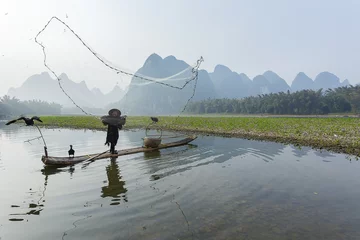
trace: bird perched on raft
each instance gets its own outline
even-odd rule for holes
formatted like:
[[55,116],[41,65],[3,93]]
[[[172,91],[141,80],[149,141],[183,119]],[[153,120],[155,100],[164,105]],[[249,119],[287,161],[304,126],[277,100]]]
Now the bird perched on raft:
[[31,118],[21,117],[17,119],[13,120],[10,121],[5,124],[8,125],[9,125],[16,122],[16,121],[23,120],[25,121],[26,126],[33,126],[34,124],[34,120],[36,120],[40,122],[42,122],[42,121],[39,117],[35,116],[34,116]]
[[153,122],[153,123],[157,123],[159,121],[157,117],[150,117]]
[[70,150],[68,150],[69,157],[72,155],[73,158],[74,156],[75,151],[72,147],[74,146],[70,145]]

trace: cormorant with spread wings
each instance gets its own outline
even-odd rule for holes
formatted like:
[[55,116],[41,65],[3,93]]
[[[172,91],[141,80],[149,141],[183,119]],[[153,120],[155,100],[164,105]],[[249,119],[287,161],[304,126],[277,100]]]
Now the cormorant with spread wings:
[[42,122],[42,121],[39,117],[35,116],[34,116],[31,118],[21,117],[17,119],[13,120],[10,121],[5,124],[8,125],[9,125],[16,122],[16,121],[23,120],[25,121],[26,126],[33,126],[34,124],[34,120],[36,120],[40,122]]

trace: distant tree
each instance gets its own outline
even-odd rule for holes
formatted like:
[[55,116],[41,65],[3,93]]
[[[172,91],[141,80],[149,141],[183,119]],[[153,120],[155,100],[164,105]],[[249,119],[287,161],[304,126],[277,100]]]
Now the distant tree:
[[324,91],[320,89],[316,91],[312,90],[304,90],[290,93],[290,91],[284,92],[265,94],[247,97],[240,99],[210,99],[191,103],[186,111],[196,113],[231,113],[254,114],[260,113],[275,114],[317,114],[340,113],[351,112],[360,113],[360,86],[346,86],[338,88]]
[[14,116],[34,114],[35,115],[45,115],[43,114],[55,115],[60,114],[62,106],[60,104],[54,103],[48,103],[44,101],[36,100],[24,101],[20,101],[19,99],[6,95],[1,98],[0,99],[0,115],[3,116]]

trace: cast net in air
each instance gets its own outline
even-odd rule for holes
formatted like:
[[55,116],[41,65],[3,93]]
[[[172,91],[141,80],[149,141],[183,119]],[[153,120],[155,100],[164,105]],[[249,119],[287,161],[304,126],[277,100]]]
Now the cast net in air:
[[[185,111],[188,104],[194,97],[197,85],[199,68],[204,58],[199,58],[194,64],[190,65],[171,56],[163,59],[155,54],[150,56],[139,70],[135,71],[119,66],[108,60],[96,51],[72,28],[62,20],[54,15],[45,25],[35,37],[35,42],[41,47],[43,55],[43,64],[55,79],[61,94],[48,92],[49,98],[56,102],[61,99],[63,107],[70,113],[76,113],[75,108],[82,114],[92,116],[97,118],[111,108],[119,108],[126,115],[173,115],[177,116],[172,124],[176,121],[181,114]],[[81,84],[85,85],[88,83],[99,88],[103,85],[119,86],[123,88],[121,94],[115,92],[112,96],[105,96],[94,88],[91,94],[81,92]],[[69,79],[84,80],[79,84],[75,84]],[[119,61],[125,63],[127,59]]]

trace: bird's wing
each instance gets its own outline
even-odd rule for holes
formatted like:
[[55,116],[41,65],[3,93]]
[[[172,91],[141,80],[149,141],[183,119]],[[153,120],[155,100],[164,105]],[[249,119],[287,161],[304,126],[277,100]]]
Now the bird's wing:
[[21,117],[16,120],[24,120],[25,122],[26,118],[25,117]]
[[12,120],[8,122],[7,121],[6,125],[9,125],[16,122],[18,120]]
[[38,120],[36,121],[42,122],[42,121],[39,117],[35,116],[32,117],[33,120]]

